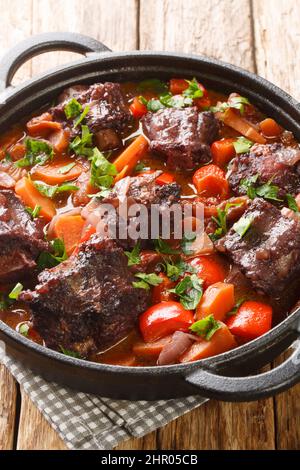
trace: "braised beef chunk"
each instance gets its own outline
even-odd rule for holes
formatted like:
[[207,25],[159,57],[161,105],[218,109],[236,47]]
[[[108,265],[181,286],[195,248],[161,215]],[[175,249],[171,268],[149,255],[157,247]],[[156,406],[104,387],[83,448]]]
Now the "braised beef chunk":
[[142,120],[144,133],[149,138],[151,150],[168,158],[167,163],[170,168],[177,168],[189,170],[193,169],[200,163],[207,163],[211,158],[210,145],[217,136],[218,130],[218,123],[214,116],[211,112],[205,112],[199,113],[196,107],[181,109],[174,108],[162,109],[155,113],[147,113]]
[[130,111],[125,103],[121,90],[120,84],[116,83],[107,82],[105,83],[97,83],[90,86],[76,86],[65,90],[60,97],[59,104],[50,110],[55,119],[66,121],[64,109],[70,99],[75,98],[84,108],[88,105],[89,109],[85,121],[89,128],[95,135],[96,140],[102,150],[106,150],[118,146],[119,139],[117,135],[114,131],[119,131],[123,129],[130,123],[131,117]]
[[233,159],[231,163],[230,174],[228,181],[233,191],[237,194],[246,194],[246,189],[244,184],[241,185],[242,180],[248,179],[257,175],[257,185],[266,183],[270,181],[280,188],[279,195],[281,197],[288,193],[295,195],[300,192],[300,168],[299,164],[300,158],[300,149],[293,147],[286,147],[279,143],[262,145],[254,145],[251,149],[250,153],[240,155]]
[[30,303],[33,313],[33,325],[43,338],[47,346],[54,349],[59,349],[63,348],[77,352],[84,357],[93,352],[106,349],[124,337],[132,330],[140,314],[147,308],[148,300],[148,291],[133,287],[134,278],[127,266],[127,259],[122,249],[118,247],[114,241],[108,239],[102,240],[95,235],[89,241],[82,245],[79,253],[56,267],[42,272],[38,278],[39,283],[34,291],[27,291],[22,294],[22,299]]
[[295,279],[300,278],[300,222],[282,215],[281,211],[270,203],[262,199],[256,198],[242,216],[250,223],[250,227],[242,237],[232,227],[216,246],[220,251],[228,255],[231,259],[250,281],[257,291],[265,293],[279,300],[285,290]]
[[25,210],[23,205],[13,191],[7,190],[0,190],[0,282],[8,282],[16,279],[20,279],[24,276],[29,276],[31,271],[36,267],[36,259],[40,251],[47,250],[48,245],[43,239],[43,226],[41,220],[32,220],[30,216]]
[[[101,201],[93,201],[90,206],[91,210],[102,204],[112,204],[117,210],[117,217],[112,220],[110,215],[105,219],[105,223],[110,223],[119,244],[124,248],[131,248],[136,244],[137,239],[141,238],[141,247],[152,247],[151,238],[151,210],[155,204],[160,214],[160,228],[164,217],[162,213],[180,200],[180,187],[177,183],[173,183],[162,185],[157,184],[156,179],[162,172],[157,170],[156,172],[134,177],[127,177],[119,181],[108,196]],[[133,236],[133,232],[126,229],[129,227],[136,227],[137,237]],[[145,215],[145,219],[141,219],[140,214],[142,209]],[[133,204],[137,204],[137,211],[133,210]],[[125,236],[120,235],[122,230]]]

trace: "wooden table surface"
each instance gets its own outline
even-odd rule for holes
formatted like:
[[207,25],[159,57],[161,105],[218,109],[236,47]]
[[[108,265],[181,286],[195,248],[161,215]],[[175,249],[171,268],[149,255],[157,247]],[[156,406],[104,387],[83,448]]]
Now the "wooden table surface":
[[[83,0],[0,0],[0,50],[1,54],[21,40],[37,33],[51,31],[73,31],[86,34],[98,39],[114,50],[158,50],[181,51],[205,55],[224,60],[258,73],[280,86],[300,100],[300,68],[298,59],[300,47],[300,0]],[[212,401],[164,427],[140,439],[133,439],[119,446],[118,449],[300,449],[300,384],[291,390],[276,397],[247,404],[234,404]],[[0,449],[66,449],[65,445],[52,429],[5,368],[0,367]],[[17,74],[16,81],[23,80],[52,66],[75,59],[72,53],[48,53],[23,66]]]

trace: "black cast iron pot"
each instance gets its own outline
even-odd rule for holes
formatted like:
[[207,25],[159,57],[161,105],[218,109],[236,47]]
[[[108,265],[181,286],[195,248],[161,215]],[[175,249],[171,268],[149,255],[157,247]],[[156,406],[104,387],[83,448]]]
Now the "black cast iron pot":
[[[76,83],[137,80],[152,77],[170,78],[175,76],[200,77],[207,87],[224,92],[236,91],[250,98],[253,103],[294,133],[300,142],[300,105],[287,94],[264,79],[231,65],[204,57],[156,52],[145,52],[113,53],[107,47],[93,39],[73,33],[50,33],[33,37],[16,46],[3,58],[0,67],[0,132],[4,131],[7,127],[55,98],[64,88]],[[300,333],[300,309],[297,309],[280,324],[258,339],[221,355],[192,363],[160,367],[126,367],[106,365],[89,362],[67,356],[35,344],[0,321],[0,338],[4,340],[9,353],[47,379],[81,390],[116,398],[131,399],[151,399],[180,397],[195,394],[230,401],[250,401],[275,394],[300,381],[300,348],[299,343],[293,353],[284,363],[268,372],[256,375],[249,375],[274,359],[291,345]],[[11,86],[12,77],[20,65],[33,56],[50,50],[68,50],[85,54],[85,58],[48,72],[16,87]]]

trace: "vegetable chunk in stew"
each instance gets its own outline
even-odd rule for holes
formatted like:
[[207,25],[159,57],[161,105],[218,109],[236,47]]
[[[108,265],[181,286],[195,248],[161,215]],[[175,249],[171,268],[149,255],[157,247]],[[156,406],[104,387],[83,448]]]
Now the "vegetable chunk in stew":
[[161,366],[198,360],[223,353],[265,334],[288,314],[299,299],[300,271],[300,148],[292,133],[234,90],[229,96],[209,90],[195,77],[173,77],[168,81],[148,77],[141,82],[76,84],[63,91],[52,106],[34,114],[0,136],[0,319],[29,339],[70,356],[97,362],[126,366]]

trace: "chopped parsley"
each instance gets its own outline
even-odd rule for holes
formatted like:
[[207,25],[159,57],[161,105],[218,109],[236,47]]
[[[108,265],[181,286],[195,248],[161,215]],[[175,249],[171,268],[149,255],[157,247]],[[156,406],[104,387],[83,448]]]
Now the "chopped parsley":
[[10,293],[9,292],[8,298],[12,300],[17,300],[20,294],[23,289],[23,285],[21,283],[17,283]]
[[47,142],[39,140],[27,138],[25,141],[26,153],[24,157],[14,163],[18,167],[22,168],[23,167],[31,166],[39,164],[40,165],[44,165],[48,160],[52,159],[54,154],[53,149]]
[[76,358],[82,358],[82,357],[78,352],[70,350],[67,349],[62,346],[59,346],[60,350],[60,352],[64,354],[65,355]]
[[66,174],[77,164],[74,162],[72,162],[60,168],[58,171],[59,174]]
[[29,207],[25,207],[26,212],[30,214],[32,218],[33,219],[38,217],[40,213],[41,209],[41,206],[37,205],[35,205],[34,209],[33,209]]
[[221,323],[215,319],[213,314],[212,314],[202,319],[197,321],[190,326],[190,330],[203,338],[208,341],[212,338],[215,333],[221,328]]
[[242,179],[240,183],[240,187],[246,190],[247,196],[252,199],[258,196],[268,200],[276,201],[281,202],[282,200],[278,198],[278,194],[280,189],[279,187],[275,185],[270,181],[259,186],[255,186],[258,180],[259,176],[260,175],[256,174],[248,178]]
[[193,274],[197,272],[197,269],[193,267],[189,264],[180,259],[180,260],[175,263],[167,262],[165,264],[166,273],[167,277],[171,279],[171,281],[176,281],[182,276],[186,273],[188,273]]
[[91,157],[93,153],[93,149],[91,148],[93,144],[93,135],[89,130],[88,126],[82,124],[81,129],[81,137],[77,136],[70,144],[70,150],[74,152],[77,155],[82,156]]
[[156,274],[154,273],[147,274],[145,273],[136,273],[134,276],[140,280],[132,282],[133,287],[138,288],[140,288],[148,290],[150,289],[150,286],[156,286],[162,283],[163,279]]
[[160,253],[170,255],[180,254],[180,250],[176,249],[174,249],[164,240],[160,238],[155,240],[154,241],[154,245],[157,252]]
[[67,256],[64,242],[62,239],[56,238],[49,243],[52,249],[52,253],[48,252],[41,252],[38,258],[37,264],[39,269],[42,270],[46,268],[50,268],[55,266],[66,260]]
[[124,252],[128,259],[128,266],[132,266],[140,263],[141,262],[140,253],[140,241],[138,241],[134,247],[132,251],[126,251]]
[[66,105],[64,108],[64,111],[67,119],[71,119],[76,117],[79,116],[82,110],[82,105],[74,98],[72,98]]
[[64,183],[60,185],[49,185],[45,183],[33,181],[33,183],[36,189],[43,195],[50,198],[54,198],[57,194],[64,192],[71,191],[77,191],[79,188],[75,185],[68,183]]
[[182,305],[186,310],[194,310],[199,303],[201,299],[203,294],[202,281],[198,278],[196,274],[192,274],[191,276],[185,276],[182,281],[179,282],[174,289],[169,289],[169,292],[176,294],[179,298]]
[[29,327],[28,323],[24,322],[19,325],[18,332],[24,336],[27,337],[29,332]]
[[150,168],[142,161],[138,163],[135,167],[134,172],[138,173],[141,172],[142,172],[146,170]]
[[241,239],[244,236],[249,229],[251,225],[252,221],[252,217],[242,216],[232,227],[235,232],[240,235]]
[[245,110],[245,105],[250,104],[249,100],[245,97],[239,96],[235,97],[231,97],[229,102],[224,102],[216,106],[211,107],[210,110],[213,112],[225,112],[227,109],[232,108],[239,110],[241,114],[243,114]]
[[217,208],[217,216],[215,217],[216,216],[211,217],[212,219],[217,225],[218,226],[214,233],[210,235],[210,238],[214,241],[215,241],[223,235],[227,233],[227,217],[229,209],[232,207],[241,205],[241,203],[226,203],[224,210],[219,208]]
[[253,145],[253,142],[249,140],[242,136],[240,137],[238,137],[236,141],[233,144],[235,150],[237,154],[240,154],[249,152],[249,151]]
[[236,314],[239,308],[247,299],[247,297],[243,297],[238,300],[237,301],[235,305],[232,310],[227,313],[226,316],[228,317],[232,316]]
[[297,213],[299,213],[299,209],[297,203],[295,199],[292,195],[288,193],[287,195],[286,193],[286,197],[289,209]]
[[74,128],[78,127],[79,123],[80,125],[83,120],[84,120],[90,109],[89,106],[86,106],[83,111],[75,122],[74,124]]
[[90,157],[91,163],[91,177],[90,181],[91,185],[100,189],[109,188],[113,185],[114,177],[117,173],[115,165],[109,162],[105,157],[99,150],[96,146],[93,150],[93,154],[91,158]]
[[193,251],[191,248],[192,243],[195,241],[197,235],[194,233],[192,233],[188,234],[188,233],[184,235],[181,241],[181,248],[183,252],[185,255],[189,255],[193,253]]
[[140,82],[137,88],[139,92],[149,91],[149,90],[154,92],[158,94],[165,92],[168,88],[166,83],[158,79],[147,79]]
[[191,80],[186,80],[186,81],[188,84],[189,85],[187,89],[183,91],[182,95],[185,97],[187,97],[193,100],[195,99],[202,98],[203,96],[203,90],[200,86],[195,77]]

